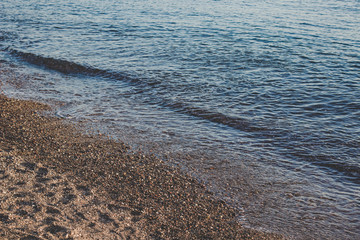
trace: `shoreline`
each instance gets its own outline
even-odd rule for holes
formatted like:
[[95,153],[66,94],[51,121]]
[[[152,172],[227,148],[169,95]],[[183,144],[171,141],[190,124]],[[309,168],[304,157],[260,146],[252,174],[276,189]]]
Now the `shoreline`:
[[[49,106],[31,101],[12,99],[0,94],[0,143],[3,181],[17,185],[11,192],[2,185],[1,200],[9,205],[7,209],[2,206],[0,214],[1,236],[10,238],[12,233],[33,236],[41,239],[46,238],[84,239],[81,234],[89,233],[106,234],[105,239],[128,237],[136,239],[283,239],[280,235],[260,232],[242,227],[236,219],[237,212],[222,201],[217,199],[201,184],[191,177],[167,165],[155,157],[129,153],[127,146],[123,143],[107,139],[100,135],[86,135],[77,126],[42,112],[51,110]],[[64,193],[55,200],[47,195],[51,186],[58,184],[60,178],[73,188],[57,190]],[[25,179],[33,179],[25,182],[23,187],[9,177],[21,173]],[[59,217],[55,218],[46,213],[48,207],[57,208]],[[41,204],[39,208],[29,207],[34,198]],[[84,216],[68,220],[75,210]],[[92,192],[91,197],[97,199],[86,200],[85,188]],[[85,206],[100,209],[91,215]],[[42,225],[34,230],[27,221]],[[38,174],[40,168],[47,173],[43,176]],[[123,229],[131,227],[131,231],[127,232]],[[50,217],[55,220],[45,221]],[[27,166],[37,166],[32,169]],[[39,192],[32,192],[36,188]],[[11,203],[16,204],[10,208]],[[93,235],[89,239],[97,237]]]

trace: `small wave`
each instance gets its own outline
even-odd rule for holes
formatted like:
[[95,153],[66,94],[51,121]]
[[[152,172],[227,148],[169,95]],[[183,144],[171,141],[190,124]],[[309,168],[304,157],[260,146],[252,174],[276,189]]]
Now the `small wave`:
[[65,60],[48,57],[40,56],[32,53],[28,53],[13,49],[7,48],[6,50],[12,55],[22,60],[35,65],[60,72],[66,74],[79,74],[91,76],[99,76],[103,77],[114,78],[118,80],[130,80],[135,81],[131,79],[126,75],[122,73],[116,73],[109,71],[89,66],[84,66],[80,64]]
[[334,159],[332,156],[321,154],[310,156],[307,154],[305,154],[300,158],[312,164],[330,172],[340,174],[350,181],[357,184],[360,184],[360,166],[355,165],[350,163],[345,162],[347,161],[340,162],[339,159]]
[[317,162],[316,164],[321,167],[325,167],[328,169],[332,169],[343,174],[349,178],[351,179],[348,179],[355,183],[360,184],[360,167],[343,163],[337,163],[322,161],[324,162]]
[[99,75],[107,73],[103,70],[98,69],[90,67],[83,66],[79,64],[65,60],[55,59],[53,58],[40,56],[32,53],[27,53],[16,50],[9,48],[8,47],[7,51],[14,56],[15,56],[27,62],[35,65],[44,67],[61,72],[61,73],[70,74],[82,74]]
[[183,113],[213,122],[237,129],[242,131],[251,132],[267,131],[271,130],[262,127],[256,126],[252,123],[244,118],[236,117],[229,116],[222,113],[212,111],[188,105],[186,103],[176,102],[166,103],[165,106],[175,110],[175,111]]

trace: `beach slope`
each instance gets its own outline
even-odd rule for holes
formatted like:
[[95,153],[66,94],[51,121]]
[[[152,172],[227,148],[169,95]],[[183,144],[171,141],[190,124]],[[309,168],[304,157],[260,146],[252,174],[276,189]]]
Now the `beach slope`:
[[0,239],[178,239],[283,239],[275,234],[264,233],[242,227],[236,219],[236,211],[222,201],[217,199],[201,184],[193,178],[165,164],[155,157],[131,152],[124,143],[108,139],[98,134],[87,134],[78,126],[52,116],[50,107],[44,104],[31,101],[12,99],[0,94]]

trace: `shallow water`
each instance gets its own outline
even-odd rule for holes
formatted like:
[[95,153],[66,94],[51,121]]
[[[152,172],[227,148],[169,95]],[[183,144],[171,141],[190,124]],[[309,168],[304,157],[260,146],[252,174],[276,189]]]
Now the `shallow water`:
[[139,1],[73,1],[31,1],[3,0],[0,4],[0,57],[10,63],[15,63],[19,78],[23,77],[22,85],[15,88],[10,81],[2,87],[10,95],[62,103],[57,112],[59,116],[87,122],[94,127],[130,144],[136,149],[154,152],[198,177],[220,196],[240,210],[239,219],[249,226],[270,231],[278,231],[297,238],[353,239],[360,235],[360,149],[360,24],[358,20],[360,13],[359,1],[215,1],[208,0],[171,2],[162,0]]

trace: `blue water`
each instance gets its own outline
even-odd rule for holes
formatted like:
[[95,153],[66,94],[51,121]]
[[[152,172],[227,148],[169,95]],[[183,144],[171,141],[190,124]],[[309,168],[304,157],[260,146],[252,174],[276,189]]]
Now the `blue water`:
[[352,239],[360,237],[360,1],[325,1],[266,1],[206,0],[194,1],[136,0],[130,1],[108,0],[101,1],[89,0],[2,0],[0,4],[0,57],[8,63],[23,81],[22,86],[11,84],[11,76],[4,77],[4,88],[9,95],[56,103],[58,116],[85,122],[130,144],[136,149],[155,152],[161,157],[167,158],[206,183],[217,194],[239,209],[239,220],[248,226],[283,233],[295,238]]

